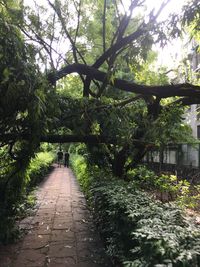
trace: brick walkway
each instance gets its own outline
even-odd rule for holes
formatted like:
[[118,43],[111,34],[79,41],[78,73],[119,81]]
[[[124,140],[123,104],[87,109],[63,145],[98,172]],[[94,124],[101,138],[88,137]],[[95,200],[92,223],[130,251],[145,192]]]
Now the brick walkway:
[[102,267],[111,266],[106,264],[103,249],[101,243],[93,225],[91,216],[87,208],[85,199],[70,169],[62,168],[55,168],[40,186],[36,194],[38,199],[36,212],[34,216],[24,219],[21,223],[21,227],[28,230],[28,234],[20,241],[16,244],[3,247],[0,247],[0,267],[88,267]]

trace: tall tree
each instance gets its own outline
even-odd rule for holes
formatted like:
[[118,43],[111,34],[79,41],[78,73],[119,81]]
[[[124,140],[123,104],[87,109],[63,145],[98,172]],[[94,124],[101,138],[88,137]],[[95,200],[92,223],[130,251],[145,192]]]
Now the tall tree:
[[[12,68],[16,69],[13,77],[21,82],[20,91],[24,88],[25,93],[19,92],[19,98],[27,96],[22,102],[20,109],[14,105],[8,110],[4,104],[1,124],[3,126],[0,137],[3,146],[7,145],[12,152],[19,140],[24,140],[30,144],[33,136],[37,137],[37,144],[44,141],[53,142],[83,142],[90,143],[89,150],[94,154],[94,143],[104,143],[98,150],[106,158],[114,173],[119,176],[123,175],[124,171],[138,163],[152,144],[159,143],[159,133],[166,136],[166,131],[157,131],[162,127],[169,127],[172,115],[164,119],[163,113],[174,114],[175,120],[171,121],[171,128],[180,126],[182,110],[177,107],[200,102],[200,92],[198,84],[170,84],[164,74],[157,75],[151,71],[151,79],[146,76],[145,67],[150,70],[150,54],[153,44],[165,45],[170,36],[174,37],[181,34],[181,25],[174,15],[169,20],[161,21],[157,19],[170,1],[166,0],[156,9],[145,13],[145,0],[115,1],[102,1],[74,0],[68,1],[54,0],[47,0],[47,6],[43,7],[35,3],[35,10],[20,5],[16,8],[2,2],[4,20],[8,15],[10,22],[2,25],[13,25],[10,34],[13,41],[7,46],[12,52],[4,53],[6,60],[11,61],[10,54],[20,59],[14,61],[15,66],[6,67],[8,63],[3,66],[1,72],[2,78],[1,89],[7,81],[6,93],[12,82]],[[199,15],[199,1],[190,1],[191,5],[184,9],[182,20],[184,25],[194,23]],[[168,104],[162,99],[169,99],[176,97],[174,104]],[[20,48],[14,44],[15,51],[12,47],[16,35],[17,42],[21,42]],[[82,89],[82,95],[76,95],[71,92]],[[71,95],[63,96],[63,91],[68,89]],[[24,77],[19,76],[27,73],[29,67],[32,72]],[[175,135],[168,135],[175,141]],[[18,128],[19,117],[22,122]],[[8,93],[9,101],[13,97]],[[168,142],[170,138],[162,138]],[[4,114],[10,114],[8,119]],[[1,48],[5,49],[6,43]],[[13,92],[17,92],[16,87]]]

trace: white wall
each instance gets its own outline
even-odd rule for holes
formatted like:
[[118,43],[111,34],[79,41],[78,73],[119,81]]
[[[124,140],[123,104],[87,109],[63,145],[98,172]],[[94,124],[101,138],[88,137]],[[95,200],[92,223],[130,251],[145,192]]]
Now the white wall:
[[200,125],[200,120],[197,119],[197,110],[196,112],[197,105],[192,105],[185,115],[185,119],[186,123],[190,125],[192,129],[192,133],[193,137],[197,138],[197,126]]

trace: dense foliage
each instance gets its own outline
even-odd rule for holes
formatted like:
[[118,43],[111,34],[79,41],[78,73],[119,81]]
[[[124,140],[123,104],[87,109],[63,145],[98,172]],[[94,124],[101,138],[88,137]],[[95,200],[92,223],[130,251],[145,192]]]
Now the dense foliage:
[[[28,167],[23,175],[24,175],[23,183],[20,188],[20,193],[15,194],[14,191],[10,191],[10,195],[7,195],[7,202],[3,203],[0,203],[0,242],[5,243],[11,241],[17,237],[19,233],[19,230],[16,225],[16,220],[22,216],[26,215],[27,208],[30,204],[29,196],[30,192],[34,187],[44,176],[49,171],[51,166],[54,159],[54,154],[50,152],[41,152],[37,153],[35,158],[31,160]],[[15,188],[18,190],[19,190],[19,188]]]
[[[112,258],[115,263],[119,262],[124,266],[130,267],[135,266],[141,267],[154,266],[168,266],[170,265],[180,267],[190,266],[197,267],[200,263],[200,235],[199,228],[192,219],[187,217],[181,209],[175,204],[165,203],[155,200],[146,193],[135,182],[134,176],[144,175],[141,169],[137,170],[137,174],[133,174],[133,181],[126,182],[113,178],[111,174],[94,166],[90,168],[82,156],[75,155],[72,161],[76,174],[84,190],[89,197],[89,200],[94,210],[94,216],[107,248],[107,252]],[[169,186],[168,181],[162,181],[163,185]],[[153,180],[157,181],[156,176]],[[154,177],[151,177],[152,182]]]
[[[48,154],[44,154],[42,163],[33,158],[35,153],[39,151],[40,137],[44,132],[48,123],[46,117],[51,109],[51,97],[54,92],[48,93],[47,84],[35,60],[36,53],[33,45],[26,42],[20,29],[23,24],[23,18],[22,5],[17,1],[10,1],[1,1],[0,4],[0,101],[0,213],[1,217],[0,238],[2,240],[8,239],[13,234],[9,232],[14,223],[17,208],[23,197],[29,187],[29,179],[33,184],[36,179],[37,172],[42,175],[43,172],[52,161]],[[48,100],[48,111],[46,104]]]
[[0,162],[0,212],[11,215],[27,186],[27,178],[34,180],[35,176],[28,175],[30,168],[34,171],[33,157],[39,150],[40,144],[44,142],[52,143],[83,142],[87,144],[86,154],[88,162],[108,168],[113,174],[123,179],[127,179],[130,170],[140,163],[146,152],[153,147],[161,148],[169,142],[188,141],[190,131],[183,122],[184,106],[193,103],[200,103],[200,93],[198,83],[194,85],[179,79],[185,84],[171,84],[165,67],[157,68],[155,64],[156,60],[155,45],[164,47],[167,41],[182,35],[183,29],[188,30],[194,38],[198,37],[197,31],[199,18],[199,4],[196,0],[190,1],[191,5],[185,5],[181,14],[167,17],[166,21],[160,21],[160,16],[170,1],[166,0],[153,10],[148,10],[145,0],[113,1],[71,0],[48,0],[46,6],[42,6],[39,1],[35,1],[34,6],[26,7],[26,1],[0,0]]
[[186,208],[199,208],[200,192],[199,185],[195,185],[189,182],[186,178],[178,179],[177,176],[170,173],[161,173],[157,174],[143,165],[142,165],[128,172],[129,181],[133,181],[136,187],[138,187],[148,192],[153,195],[157,199],[163,202],[175,201],[180,206]]

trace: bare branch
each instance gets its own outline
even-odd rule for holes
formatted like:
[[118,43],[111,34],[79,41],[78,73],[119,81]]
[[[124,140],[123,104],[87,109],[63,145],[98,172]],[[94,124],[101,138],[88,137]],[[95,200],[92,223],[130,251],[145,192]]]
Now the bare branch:
[[168,3],[172,0],[164,0],[160,7],[155,16],[154,15],[152,19],[154,22],[156,18],[157,19],[165,7],[166,5],[167,7]]
[[56,13],[61,23],[63,29],[72,46],[72,48],[74,59],[77,64],[78,60],[77,55],[78,54],[80,58],[83,62],[84,63],[86,64],[86,62],[84,58],[78,49],[75,43],[67,29],[62,15],[60,7],[58,9],[58,5],[57,8],[53,3],[52,4],[50,0],[48,0],[48,2],[49,4]]
[[79,4],[77,8],[76,5],[74,1],[73,1],[76,8],[76,10],[78,15],[77,16],[77,26],[74,39],[74,43],[76,44],[76,40],[78,35],[80,25],[80,21],[81,9],[81,0],[79,2]]
[[135,96],[130,98],[128,98],[120,102],[108,105],[101,105],[93,108],[89,108],[88,111],[89,112],[96,110],[109,109],[115,107],[120,107],[122,108],[129,104],[130,104],[140,99],[144,99],[144,96],[140,95]]
[[107,0],[104,0],[104,4],[103,15],[103,22],[102,20],[103,24],[103,31],[102,29],[103,35],[102,37],[103,41],[103,52],[107,51],[106,50],[106,14]]
[[27,25],[32,32],[36,38],[35,38],[32,36],[26,31],[22,28],[23,27],[18,26],[20,29],[30,40],[35,42],[43,46],[43,47],[48,54],[49,56],[50,54],[50,50],[57,54],[60,58],[61,57],[63,61],[67,64],[69,64],[69,62],[59,53],[49,44],[41,37],[31,28]]

